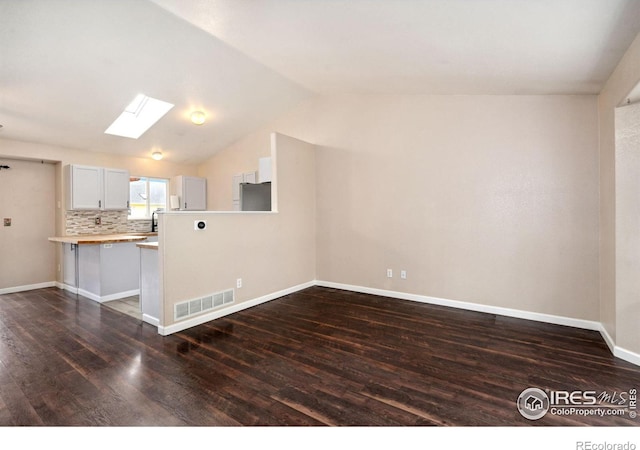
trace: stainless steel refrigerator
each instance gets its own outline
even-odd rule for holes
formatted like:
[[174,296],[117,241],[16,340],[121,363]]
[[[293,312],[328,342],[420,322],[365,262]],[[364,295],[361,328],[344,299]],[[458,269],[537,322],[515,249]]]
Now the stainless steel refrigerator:
[[258,184],[250,183],[240,183],[240,195],[241,211],[271,211],[271,182],[267,182]]

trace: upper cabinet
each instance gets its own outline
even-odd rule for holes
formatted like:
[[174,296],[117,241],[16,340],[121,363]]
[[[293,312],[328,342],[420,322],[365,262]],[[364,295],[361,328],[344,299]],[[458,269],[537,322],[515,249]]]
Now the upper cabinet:
[[94,210],[102,208],[103,186],[103,182],[102,177],[103,173],[102,168],[76,165],[65,166],[66,173],[65,173],[67,197],[67,201],[66,208],[72,210]]
[[259,168],[258,172],[259,176],[259,183],[270,182],[272,181],[272,170],[271,157],[264,157],[259,159]]
[[65,166],[65,173],[67,200],[67,209],[72,210],[123,210],[129,208],[129,172],[121,169],[113,169],[89,166],[75,165]]
[[104,210],[120,210],[129,208],[130,182],[130,173],[126,170],[105,168],[103,173],[104,181]]
[[173,183],[176,194],[179,198],[180,210],[192,210],[199,211],[206,210],[207,205],[206,196],[207,187],[206,182],[206,178],[187,176],[178,176],[173,179]]

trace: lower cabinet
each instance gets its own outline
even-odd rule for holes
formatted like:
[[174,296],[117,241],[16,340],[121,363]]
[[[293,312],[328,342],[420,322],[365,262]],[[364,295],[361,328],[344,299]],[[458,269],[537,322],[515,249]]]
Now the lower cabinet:
[[[134,242],[124,242],[122,243],[92,244],[82,244],[78,245],[64,244],[64,281],[68,286],[76,288],[79,294],[99,302],[103,302],[120,299],[139,294],[140,271],[139,262],[139,250]],[[76,256],[78,272],[76,276]]]

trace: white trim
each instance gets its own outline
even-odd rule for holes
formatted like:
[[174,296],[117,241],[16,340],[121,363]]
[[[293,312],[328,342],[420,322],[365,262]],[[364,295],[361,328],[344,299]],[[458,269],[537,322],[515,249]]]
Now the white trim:
[[636,365],[640,366],[640,354],[630,351],[616,345],[613,352],[613,355],[619,358]]
[[90,299],[97,302],[101,302],[101,297],[95,294],[80,288],[75,289],[76,293],[79,295],[81,295]]
[[640,366],[640,354],[625,349],[616,345],[602,323],[595,321],[546,314],[480,304],[445,299],[393,291],[329,282],[318,280],[315,285],[319,286],[389,297],[449,307],[505,316],[579,328],[589,330],[598,331],[614,356],[636,365]]
[[92,292],[86,291],[83,289],[78,289],[78,294],[91,299],[99,303],[109,302],[113,300],[119,300],[123,298],[131,297],[135,295],[140,295],[140,289],[133,289],[129,291],[116,292],[115,294],[111,294],[102,296],[95,294]]
[[612,354],[615,354],[615,343],[607,331],[605,327],[602,323],[600,323],[600,327],[598,331],[599,331],[609,349]]
[[302,284],[256,298],[239,303],[230,305],[229,307],[220,309],[186,320],[167,326],[158,326],[158,333],[165,336],[171,334],[220,318],[242,310],[250,308],[298,291],[314,286],[317,282],[311,281]]
[[636,365],[640,366],[640,354],[630,351],[622,347],[615,345],[615,341],[611,337],[602,323],[600,327],[599,331],[608,347],[611,352],[614,356]]
[[114,300],[125,298],[132,296],[139,295],[139,289],[127,291],[120,292],[104,296],[100,296],[86,290],[65,284],[64,284],[63,288],[75,294],[83,296],[99,303],[102,303]]
[[116,300],[133,296],[141,294],[139,289],[133,289],[135,290],[124,291],[109,295],[100,297],[100,302],[105,302],[109,301]]
[[511,317],[579,328],[591,330],[600,331],[601,325],[599,322],[547,314],[481,304],[452,300],[420,295],[380,289],[322,281],[318,280],[315,285],[320,286],[389,297],[443,306],[467,310]]
[[159,319],[143,313],[142,316],[142,320],[145,322],[157,327],[159,326]]
[[74,294],[78,294],[78,288],[75,287],[65,283],[62,283],[59,287],[62,289],[66,290]]
[[34,284],[18,286],[6,288],[0,288],[0,295],[26,291],[45,288],[53,287],[57,286],[55,281],[46,282]]
[[[142,321],[158,327],[159,334],[168,335],[246,309],[313,286],[317,286],[383,296],[431,304],[473,311],[493,314],[542,322],[598,331],[614,356],[636,365],[640,366],[640,354],[631,351],[616,345],[614,340],[609,334],[603,324],[599,322],[554,315],[453,300],[387,290],[317,280],[305,283],[273,293],[237,304],[225,308],[165,327],[159,326],[159,318],[143,315]],[[101,297],[84,290],[55,281],[36,284],[0,289],[0,295],[50,287],[55,287],[77,293],[100,303],[140,294],[138,289]]]

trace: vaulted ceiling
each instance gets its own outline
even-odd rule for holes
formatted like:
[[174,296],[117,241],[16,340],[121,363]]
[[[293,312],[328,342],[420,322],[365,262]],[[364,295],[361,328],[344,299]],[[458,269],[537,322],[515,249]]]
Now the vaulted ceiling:
[[[148,157],[153,149],[161,149],[170,161],[196,164],[307,98],[319,94],[370,93],[429,94],[597,94],[640,29],[640,1],[631,0],[0,0],[0,143],[2,156],[2,138],[59,145],[73,148]],[[104,131],[138,92],[172,103],[176,106],[152,128],[137,140],[105,135]],[[204,110],[209,120],[198,127],[187,121],[190,111]]]

